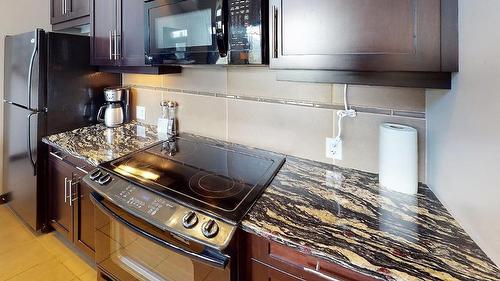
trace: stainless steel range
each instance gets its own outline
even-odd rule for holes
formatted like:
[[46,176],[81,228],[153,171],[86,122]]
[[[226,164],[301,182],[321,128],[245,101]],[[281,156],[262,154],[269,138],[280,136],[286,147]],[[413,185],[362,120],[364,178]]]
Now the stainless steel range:
[[109,279],[124,280],[168,280],[175,281],[198,280],[215,281],[236,280],[236,251],[235,234],[239,223],[276,174],[284,162],[284,157],[273,153],[236,147],[192,136],[181,136],[104,164],[83,179],[94,189],[91,199],[100,210],[96,216],[96,261],[102,275]]

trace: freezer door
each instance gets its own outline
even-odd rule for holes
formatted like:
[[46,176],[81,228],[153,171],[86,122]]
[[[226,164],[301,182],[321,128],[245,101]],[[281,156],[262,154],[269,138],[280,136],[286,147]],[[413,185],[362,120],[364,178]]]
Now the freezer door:
[[44,117],[44,113],[33,112],[12,104],[5,104],[4,109],[4,136],[3,167],[4,171],[3,182],[4,192],[9,193],[10,200],[8,204],[33,230],[38,230],[41,226],[40,222],[41,216],[39,196],[43,194],[40,189],[42,177],[36,177],[40,173],[41,161],[43,161],[39,152],[39,147],[41,147],[41,137],[40,133],[43,129]]
[[44,68],[45,60],[44,31],[39,29],[35,31],[18,35],[5,37],[4,82],[4,99],[8,102],[17,104],[27,108],[38,110],[42,110],[45,103],[45,80]]

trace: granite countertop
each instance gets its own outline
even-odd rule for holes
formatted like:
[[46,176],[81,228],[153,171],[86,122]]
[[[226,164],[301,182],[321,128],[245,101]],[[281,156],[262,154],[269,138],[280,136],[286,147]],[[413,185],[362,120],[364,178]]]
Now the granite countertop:
[[94,166],[98,165],[105,162],[116,159],[130,153],[149,146],[160,141],[155,126],[143,124],[134,121],[116,128],[108,128],[102,124],[77,129],[67,132],[61,133],[42,138],[42,142],[61,150]]
[[407,195],[381,188],[378,184],[378,175],[292,157],[287,157],[287,161],[264,194],[256,203],[242,223],[243,229],[295,248],[302,252],[325,259],[361,273],[384,280],[500,280],[500,270],[473,241],[444,207],[428,187],[420,186],[418,195],[414,196]]
[[[242,229],[287,245],[307,254],[322,258],[350,269],[383,280],[500,280],[500,271],[466,233],[435,196],[427,186],[420,186],[418,195],[412,196],[402,194],[379,187],[377,175],[288,156],[285,164],[273,181],[242,222]],[[117,158],[160,141],[153,126],[133,122],[120,128],[108,129],[101,124],[47,137],[42,140],[48,144],[95,165]],[[229,144],[236,147],[240,145]]]

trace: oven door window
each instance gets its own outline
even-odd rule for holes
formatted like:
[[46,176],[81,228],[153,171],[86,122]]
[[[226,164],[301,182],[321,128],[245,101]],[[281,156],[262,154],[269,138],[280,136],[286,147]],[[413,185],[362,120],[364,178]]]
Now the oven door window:
[[185,0],[183,1],[154,1],[151,3],[164,3],[153,6],[148,9],[149,38],[147,38],[148,55],[154,57],[154,64],[162,64],[172,62],[181,61],[197,63],[211,63],[211,60],[218,59],[219,55],[219,48],[217,40],[217,35],[222,29],[225,21],[223,18],[223,9],[220,0]]
[[111,218],[100,211],[96,209],[96,262],[102,270],[118,280],[142,280],[146,281],[153,280],[184,281],[223,281],[230,280],[230,274],[229,265],[224,269],[211,266],[197,261],[168,249],[150,240],[130,229],[125,225],[118,221]]

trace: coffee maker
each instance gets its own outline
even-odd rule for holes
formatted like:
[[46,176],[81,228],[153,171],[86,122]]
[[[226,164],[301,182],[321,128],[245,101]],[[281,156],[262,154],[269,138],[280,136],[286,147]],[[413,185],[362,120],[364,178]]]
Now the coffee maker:
[[99,109],[98,116],[98,121],[103,122],[107,127],[112,128],[117,127],[125,123],[130,122],[130,87],[110,87],[104,89],[104,96],[106,104]]

